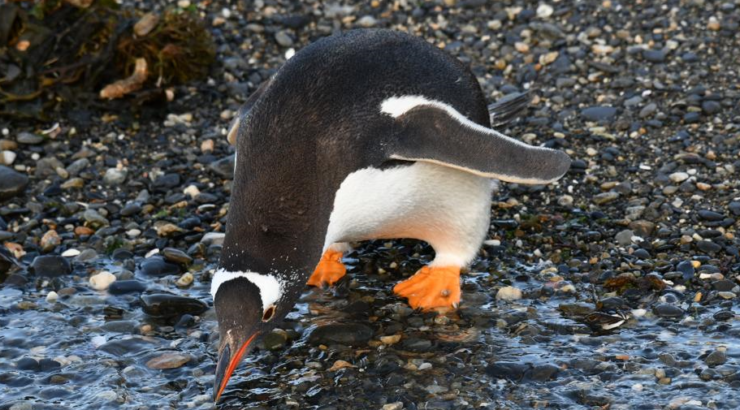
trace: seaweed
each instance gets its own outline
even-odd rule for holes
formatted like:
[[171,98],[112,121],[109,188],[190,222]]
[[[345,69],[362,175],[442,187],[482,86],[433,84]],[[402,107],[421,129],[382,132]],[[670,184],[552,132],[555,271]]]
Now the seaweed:
[[45,120],[48,113],[70,103],[77,107],[81,106],[104,108],[108,107],[100,92],[105,86],[134,75],[138,60],[145,59],[148,75],[135,77],[140,83],[117,94],[104,94],[107,99],[120,98],[128,94],[137,105],[153,99],[160,99],[166,87],[182,84],[205,77],[215,58],[215,47],[209,32],[193,10],[167,8],[161,16],[129,10],[120,10],[114,0],[39,0],[0,4],[0,116]]

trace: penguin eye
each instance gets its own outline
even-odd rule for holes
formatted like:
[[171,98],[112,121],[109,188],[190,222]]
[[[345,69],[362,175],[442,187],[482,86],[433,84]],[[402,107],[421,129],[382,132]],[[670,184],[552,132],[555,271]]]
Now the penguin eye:
[[276,309],[274,305],[270,305],[264,312],[262,319],[263,322],[267,322],[271,320],[274,316],[276,312]]

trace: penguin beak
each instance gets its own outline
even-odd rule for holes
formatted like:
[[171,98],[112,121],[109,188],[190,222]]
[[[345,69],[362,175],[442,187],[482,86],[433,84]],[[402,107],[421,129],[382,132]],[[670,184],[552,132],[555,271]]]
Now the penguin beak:
[[[214,402],[218,402],[220,397],[228,383],[231,376],[243,357],[249,346],[259,333],[255,333],[244,342],[238,344],[230,338],[224,345],[219,356],[216,373],[215,383],[213,392]],[[232,355],[232,351],[237,352]]]

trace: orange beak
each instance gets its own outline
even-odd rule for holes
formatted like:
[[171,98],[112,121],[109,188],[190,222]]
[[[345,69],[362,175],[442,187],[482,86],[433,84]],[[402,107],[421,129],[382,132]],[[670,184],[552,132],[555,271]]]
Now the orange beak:
[[248,347],[255,338],[258,333],[255,333],[241,346],[234,356],[231,356],[231,352],[230,345],[227,343],[224,347],[220,355],[217,367],[215,384],[214,389],[214,402],[218,402],[220,397],[228,383],[229,379],[240,362]]

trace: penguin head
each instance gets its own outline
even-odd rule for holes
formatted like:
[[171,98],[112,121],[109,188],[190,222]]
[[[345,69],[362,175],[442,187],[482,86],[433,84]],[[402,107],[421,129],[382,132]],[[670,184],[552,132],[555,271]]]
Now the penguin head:
[[256,341],[271,331],[287,312],[277,308],[281,291],[280,284],[270,275],[262,275],[254,273],[235,273],[219,270],[214,276],[212,283],[212,292],[219,326],[220,340],[218,359],[213,397],[216,402],[226,387],[231,376],[243,358],[254,346]]

